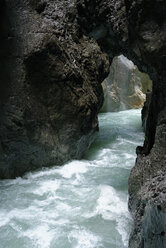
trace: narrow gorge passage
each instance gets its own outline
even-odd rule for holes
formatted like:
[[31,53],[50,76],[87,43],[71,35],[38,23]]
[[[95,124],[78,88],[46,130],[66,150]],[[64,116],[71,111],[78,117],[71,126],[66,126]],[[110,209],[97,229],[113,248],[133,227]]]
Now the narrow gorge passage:
[[134,165],[136,155],[135,152],[136,145],[142,145],[143,139],[143,134],[141,124],[140,110],[129,110],[115,113],[105,113],[99,114],[100,130],[96,140],[93,144],[84,160],[70,162],[61,167],[56,167],[44,169],[36,172],[29,173],[22,178],[18,178],[14,180],[6,180],[0,181],[0,189],[1,193],[0,204],[0,248],[30,248],[28,247],[40,248],[123,248],[128,246],[128,241],[131,224],[131,218],[128,211],[127,202],[127,183],[130,170]]

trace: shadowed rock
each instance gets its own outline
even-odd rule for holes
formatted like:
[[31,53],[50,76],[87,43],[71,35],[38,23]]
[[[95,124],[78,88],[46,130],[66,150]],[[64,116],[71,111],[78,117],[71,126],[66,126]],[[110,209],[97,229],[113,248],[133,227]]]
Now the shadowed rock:
[[22,175],[27,171],[36,169],[43,166],[58,165],[63,163],[71,159],[77,159],[82,158],[91,143],[98,128],[98,123],[97,114],[103,102],[103,95],[101,83],[107,75],[109,67],[109,63],[107,57],[100,49],[96,42],[84,36],[79,34],[79,26],[77,22],[77,7],[74,1],[64,2],[66,1],[28,1],[11,0],[6,2],[3,12],[1,27],[3,40],[1,42],[1,54],[3,51],[4,59],[0,61],[3,65],[3,74],[1,74],[1,107],[0,112],[1,116],[0,131],[0,178],[13,178]]

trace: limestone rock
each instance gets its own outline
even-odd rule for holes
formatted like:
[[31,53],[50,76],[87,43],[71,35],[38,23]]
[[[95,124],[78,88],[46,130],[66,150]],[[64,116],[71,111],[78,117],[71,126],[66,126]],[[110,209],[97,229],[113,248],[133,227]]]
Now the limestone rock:
[[131,109],[135,108],[135,109],[143,107],[145,100],[146,96],[146,92],[152,90],[152,82],[147,74],[142,73],[138,70],[137,66],[134,65],[132,61],[128,60],[125,56],[121,55],[114,58],[112,63],[110,67],[110,71],[109,75],[106,80],[106,87],[105,99],[104,104],[100,112],[118,111],[127,109]]

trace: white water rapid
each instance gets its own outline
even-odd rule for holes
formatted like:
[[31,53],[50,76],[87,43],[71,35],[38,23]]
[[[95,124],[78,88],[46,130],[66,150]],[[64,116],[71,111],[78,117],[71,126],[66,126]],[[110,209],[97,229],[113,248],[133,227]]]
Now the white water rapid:
[[142,145],[143,139],[143,135],[141,125],[140,110],[131,110],[114,113],[105,113],[99,115],[100,127],[100,131],[95,142],[91,147],[85,159],[77,161],[72,161],[60,167],[54,167],[40,170],[40,171],[29,173],[22,178],[18,178],[14,180],[6,180],[0,181],[0,248],[122,248],[127,247],[131,222],[131,218],[128,211],[127,202],[128,197],[127,190],[127,183],[130,170],[134,165],[136,156],[135,149],[137,145]]

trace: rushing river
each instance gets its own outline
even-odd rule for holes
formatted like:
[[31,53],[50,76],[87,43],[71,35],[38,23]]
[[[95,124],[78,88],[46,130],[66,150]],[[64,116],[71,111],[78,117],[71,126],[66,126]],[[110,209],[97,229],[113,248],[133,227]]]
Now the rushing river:
[[61,167],[52,167],[28,174],[22,178],[0,181],[0,248],[122,248],[127,247],[131,223],[131,218],[128,211],[127,202],[128,198],[127,189],[127,183],[130,171],[135,161],[135,149],[137,145],[142,145],[143,137],[140,118],[140,110],[131,110],[115,113],[107,113],[99,115],[100,127],[100,131],[95,142],[91,147],[85,159],[77,161],[70,162]]

